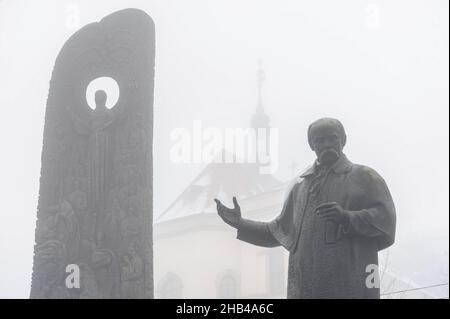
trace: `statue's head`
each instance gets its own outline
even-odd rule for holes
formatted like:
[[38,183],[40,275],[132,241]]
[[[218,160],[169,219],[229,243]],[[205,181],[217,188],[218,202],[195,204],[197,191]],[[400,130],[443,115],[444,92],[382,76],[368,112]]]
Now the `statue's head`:
[[127,251],[129,255],[129,256],[134,257],[137,253],[137,244],[136,242],[132,242],[134,243],[130,244],[127,250]]
[[103,109],[107,108],[106,107],[107,95],[105,91],[103,90],[98,90],[95,92],[95,96],[96,110]]
[[75,190],[75,191],[70,194],[69,193],[68,199],[69,201],[78,213],[88,213],[86,212],[87,206],[87,194],[79,190]]
[[316,154],[319,162],[325,165],[330,165],[336,162],[342,154],[342,150],[346,143],[346,134],[343,126],[339,120],[331,118],[321,118],[310,125],[308,129],[308,141],[311,148]]

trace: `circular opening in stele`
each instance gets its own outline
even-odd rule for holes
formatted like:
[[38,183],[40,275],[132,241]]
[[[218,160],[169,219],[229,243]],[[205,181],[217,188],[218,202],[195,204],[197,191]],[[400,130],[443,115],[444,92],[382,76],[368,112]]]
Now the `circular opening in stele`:
[[92,110],[96,110],[96,105],[95,96],[97,91],[103,90],[106,94],[106,99],[105,106],[109,109],[114,107],[118,101],[120,94],[120,90],[117,81],[110,77],[98,77],[90,82],[86,90],[86,99],[87,103]]

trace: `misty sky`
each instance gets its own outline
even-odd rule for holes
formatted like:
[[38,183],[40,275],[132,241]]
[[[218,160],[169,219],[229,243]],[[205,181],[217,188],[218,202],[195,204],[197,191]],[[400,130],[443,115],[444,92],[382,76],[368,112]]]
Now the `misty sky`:
[[448,282],[449,173],[448,132],[448,0],[324,1],[203,0],[117,1],[42,1],[0,0],[0,141],[2,146],[0,191],[3,205],[0,214],[0,297],[28,298],[30,286],[35,224],[38,195],[45,107],[54,60],[64,43],[78,28],[70,16],[78,10],[80,26],[96,21],[117,10],[134,7],[144,10],[154,19],[156,27],[156,63],[154,113],[154,216],[160,214],[203,168],[201,164],[172,164],[169,157],[171,145],[170,135],[173,129],[183,127],[190,129],[194,120],[200,120],[205,127],[229,128],[249,126],[257,98],[256,75],[258,59],[262,60],[266,78],[263,95],[265,111],[280,134],[280,167],[275,176],[286,182],[315,159],[305,139],[308,124],[322,116],[336,117],[344,123],[348,137],[345,152],[351,161],[373,167],[385,178],[395,201],[398,216],[397,241],[390,253],[399,271],[424,285]]

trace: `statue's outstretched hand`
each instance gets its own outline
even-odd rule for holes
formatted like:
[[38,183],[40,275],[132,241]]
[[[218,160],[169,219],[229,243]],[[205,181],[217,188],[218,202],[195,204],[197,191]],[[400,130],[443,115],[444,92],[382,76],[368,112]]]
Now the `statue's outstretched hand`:
[[217,210],[219,215],[225,222],[226,223],[235,228],[237,228],[241,219],[241,210],[236,198],[237,197],[233,197],[234,208],[229,208],[223,205],[218,199],[214,199],[217,205]]

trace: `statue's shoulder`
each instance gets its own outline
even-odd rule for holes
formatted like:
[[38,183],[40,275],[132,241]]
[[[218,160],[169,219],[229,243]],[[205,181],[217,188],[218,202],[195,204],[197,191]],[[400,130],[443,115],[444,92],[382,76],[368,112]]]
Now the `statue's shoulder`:
[[360,164],[353,164],[352,168],[351,173],[353,177],[360,181],[365,182],[384,182],[384,180],[380,174],[374,169],[368,166]]

